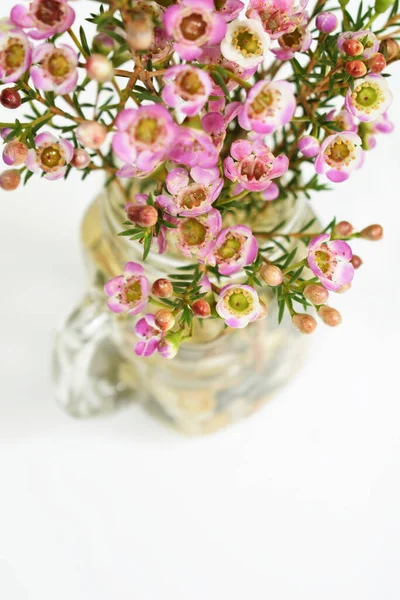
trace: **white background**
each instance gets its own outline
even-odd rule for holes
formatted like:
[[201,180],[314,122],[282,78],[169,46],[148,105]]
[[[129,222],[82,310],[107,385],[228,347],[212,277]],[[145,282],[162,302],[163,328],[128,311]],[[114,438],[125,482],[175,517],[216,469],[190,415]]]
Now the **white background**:
[[[8,194],[1,191],[0,212],[1,307],[0,358],[0,597],[6,600],[217,600],[303,600],[397,600],[400,596],[400,411],[398,343],[400,333],[399,280],[399,212],[400,70],[390,82],[397,97],[390,113],[398,128],[392,136],[381,136],[365,167],[333,191],[314,198],[313,205],[326,223],[334,214],[361,227],[378,221],[385,226],[385,241],[376,244],[361,242],[353,244],[365,263],[357,274],[351,291],[334,299],[343,314],[343,326],[333,331],[320,326],[314,336],[314,354],[300,375],[254,417],[206,438],[185,438],[163,427],[136,406],[106,418],[80,422],[67,417],[55,404],[49,369],[54,329],[82,293],[85,281],[78,240],[79,223],[86,206],[102,184],[97,176],[82,184],[78,175],[58,184],[32,178],[27,188]],[[2,109],[0,120],[9,119],[11,113]],[[14,3],[2,0],[2,13]]]

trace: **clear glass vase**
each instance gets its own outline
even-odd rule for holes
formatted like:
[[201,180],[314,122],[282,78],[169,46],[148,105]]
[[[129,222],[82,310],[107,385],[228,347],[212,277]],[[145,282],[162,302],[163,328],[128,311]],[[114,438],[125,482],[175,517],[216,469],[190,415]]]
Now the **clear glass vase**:
[[[303,362],[307,340],[296,331],[287,317],[278,327],[276,303],[267,287],[258,290],[269,311],[268,318],[237,330],[225,328],[221,320],[209,319],[196,329],[194,337],[182,345],[176,358],[168,361],[157,353],[147,358],[137,357],[132,350],[135,343],[134,320],[126,315],[117,315],[108,310],[103,288],[105,282],[122,272],[124,264],[129,261],[142,262],[142,246],[118,235],[126,219],[123,207],[126,201],[118,187],[109,186],[88,209],[82,224],[82,245],[88,276],[87,291],[80,304],[75,307],[57,334],[54,353],[54,372],[58,400],[69,413],[80,418],[111,411],[130,401],[138,401],[153,414],[181,431],[191,434],[208,433],[254,412],[281,386],[291,378]],[[303,227],[314,217],[307,200],[290,198],[258,204],[252,213],[242,216],[248,224],[257,223],[257,229],[271,230],[283,221],[282,230],[292,231]],[[151,281],[174,272],[186,262],[172,246],[164,255],[151,252],[145,263],[146,274]],[[155,189],[155,180],[140,180],[132,184],[128,194]],[[268,251],[272,261],[281,250],[276,247]]]

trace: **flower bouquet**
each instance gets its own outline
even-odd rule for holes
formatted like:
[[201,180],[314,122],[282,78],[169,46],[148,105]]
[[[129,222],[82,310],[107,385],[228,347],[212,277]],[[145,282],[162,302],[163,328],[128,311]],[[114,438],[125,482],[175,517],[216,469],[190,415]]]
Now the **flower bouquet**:
[[[122,213],[119,235],[141,252],[140,260],[127,260],[124,269],[105,282],[103,301],[111,312],[133,316],[135,355],[175,358],[181,346],[193,341],[194,332],[207,321],[219,322],[223,331],[258,326],[272,312],[280,323],[287,315],[300,334],[311,334],[319,321],[333,328],[341,323],[341,315],[331,304],[333,294],[347,291],[362,260],[351,251],[351,239],[380,240],[383,234],[380,224],[357,227],[346,221],[333,221],[321,228],[315,216],[291,231],[285,219],[268,228],[261,217],[291,199],[298,203],[318,191],[339,186],[364,164],[380,133],[388,133],[394,128],[387,114],[392,101],[387,67],[400,58],[397,39],[400,29],[399,0],[377,0],[370,7],[360,2],[354,14],[348,10],[347,1],[319,0],[310,7],[307,0],[157,0],[95,0],[85,23],[77,23],[73,0],[32,0],[15,5],[0,23],[0,65],[1,103],[11,117],[0,124],[6,168],[0,175],[0,189],[12,191],[35,175],[53,181],[67,178],[72,170],[80,170],[84,179],[95,171],[104,170],[107,187],[117,190]],[[167,252],[181,257],[183,264],[167,276],[152,278],[146,267],[149,257]],[[12,119],[13,111],[24,104],[24,119]]]

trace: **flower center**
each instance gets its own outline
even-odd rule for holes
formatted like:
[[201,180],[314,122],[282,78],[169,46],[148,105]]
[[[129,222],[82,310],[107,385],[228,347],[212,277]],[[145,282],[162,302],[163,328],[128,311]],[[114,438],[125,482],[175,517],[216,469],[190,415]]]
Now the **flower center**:
[[196,73],[190,70],[182,74],[178,77],[177,82],[181,89],[181,92],[183,92],[182,97],[191,97],[197,94],[200,94],[204,92],[204,89],[199,77]]
[[331,262],[329,253],[328,252],[319,250],[315,252],[315,255],[316,263],[323,273],[327,273],[329,271]]
[[52,169],[62,165],[64,161],[61,153],[57,145],[53,145],[45,148],[41,151],[40,158],[42,164],[45,168]]
[[48,59],[47,69],[51,75],[58,78],[62,78],[66,76],[70,71],[70,65],[65,55],[61,52],[54,52]]
[[255,115],[274,115],[274,110],[279,102],[281,94],[278,90],[273,90],[266,84],[261,91],[254,99],[252,103],[250,108],[251,112]]
[[234,236],[230,236],[225,242],[218,250],[218,256],[222,259],[230,259],[239,254],[242,244],[240,240]]
[[155,142],[159,134],[160,130],[157,120],[153,118],[149,117],[144,117],[138,121],[136,126],[135,135],[136,139],[146,144],[151,144]]
[[370,109],[378,107],[381,101],[381,92],[380,87],[376,85],[371,83],[364,83],[358,86],[354,92],[353,97],[355,96],[355,100],[358,105],[363,108]]
[[260,39],[257,34],[252,31],[246,27],[242,26],[237,28],[234,34],[232,41],[235,48],[245,57],[250,56],[258,56],[262,54],[262,44]]
[[186,220],[183,224],[181,228],[182,234],[184,238],[185,243],[189,245],[200,245],[205,241],[206,237],[207,230],[205,226],[196,219],[191,218]]
[[354,157],[353,153],[354,149],[353,143],[340,138],[335,141],[327,148],[325,153],[326,161],[332,166],[346,166],[350,164]]
[[127,302],[130,303],[134,303],[141,299],[142,293],[140,283],[136,278],[128,283],[125,293]]
[[[303,32],[300,27],[295,29],[295,30],[289,33],[283,35],[279,40],[280,45],[295,50],[301,49],[301,44],[303,37]],[[280,44],[282,40],[283,44]]]
[[242,160],[240,166],[240,173],[247,181],[254,180],[258,181],[263,178],[267,174],[269,170],[268,163],[266,163],[259,158],[255,158],[254,156]]
[[184,192],[182,196],[180,204],[184,207],[189,209],[199,207],[207,198],[207,194],[203,187],[196,184],[191,184]]
[[227,304],[232,313],[238,313],[242,315],[250,312],[252,307],[252,300],[250,296],[246,291],[239,288],[234,288],[229,294],[227,300]]
[[35,15],[38,20],[42,23],[49,26],[54,26],[61,22],[63,18],[64,14],[64,9],[60,4],[59,0],[40,0],[40,3]]
[[10,41],[8,46],[4,53],[5,59],[5,63],[6,67],[12,70],[19,68],[23,63],[25,56],[25,50],[23,44],[18,40],[13,37]]
[[182,34],[184,38],[190,41],[195,41],[202,37],[206,32],[207,24],[202,15],[198,13],[193,13],[183,18],[180,24],[180,29]]

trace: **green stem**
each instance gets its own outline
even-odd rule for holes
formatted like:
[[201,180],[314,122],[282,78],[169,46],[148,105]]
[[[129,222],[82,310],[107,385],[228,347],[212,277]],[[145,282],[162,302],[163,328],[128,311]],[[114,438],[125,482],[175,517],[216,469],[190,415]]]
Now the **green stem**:
[[[36,125],[41,123],[52,118],[53,118],[54,115],[50,112],[46,113],[40,117],[28,123],[20,123],[20,127],[23,129],[31,128],[36,126]],[[16,126],[15,122],[13,123],[4,123],[0,122],[0,128],[15,128]]]
[[88,54],[87,54],[79,40],[71,28],[70,27],[67,31],[69,35],[81,53],[84,58],[86,59],[88,58]]

